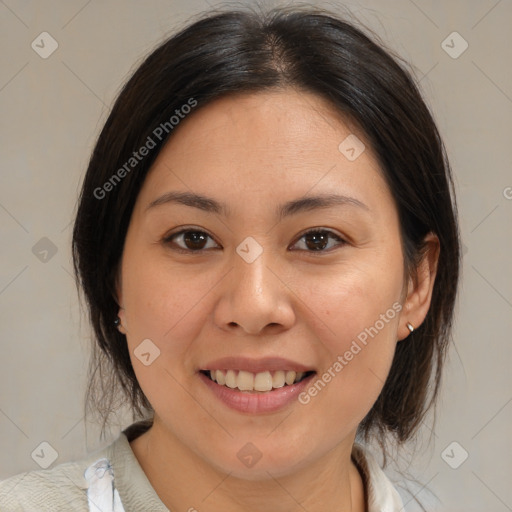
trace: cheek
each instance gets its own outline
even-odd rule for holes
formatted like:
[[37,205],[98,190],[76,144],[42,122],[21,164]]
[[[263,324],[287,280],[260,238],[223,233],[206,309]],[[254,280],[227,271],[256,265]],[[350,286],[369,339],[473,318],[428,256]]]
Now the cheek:
[[151,258],[145,258],[145,265],[137,265],[137,258],[133,258],[131,263],[124,268],[123,285],[127,323],[130,328],[129,333],[132,339],[143,338],[149,338],[159,340],[165,345],[171,340],[186,339],[182,334],[199,328],[201,324],[198,317],[201,313],[201,301],[213,284],[208,276],[189,276],[182,270],[177,271],[164,263],[150,264]]
[[[190,359],[190,346],[199,335],[201,328],[205,321],[205,313],[202,299],[213,284],[207,276],[199,277],[190,276],[169,266],[166,260],[151,258],[151,254],[140,254],[127,252],[126,263],[123,267],[123,289],[125,313],[128,327],[127,338],[131,361],[138,381],[155,410],[165,410],[172,406],[183,412],[194,407],[190,403],[190,398],[180,383],[185,382],[192,366]],[[140,355],[150,353],[146,360]]]
[[366,265],[362,262],[348,270],[331,274],[329,280],[319,280],[315,288],[304,287],[302,294],[307,297],[311,320],[316,324],[318,337],[322,342],[324,353],[321,372],[302,398],[303,403],[315,404],[330,412],[334,419],[352,418],[354,428],[364,417],[380,394],[392,362],[396,345],[399,315],[401,310],[400,297],[402,282],[401,266],[388,262],[386,272],[382,272],[382,266],[374,263]]
[[[391,327],[395,327],[398,320],[397,310],[401,307],[393,304],[399,301],[402,285],[401,265],[388,264],[386,272],[382,271],[382,267],[374,263],[370,257],[367,262],[362,261],[319,276],[304,279],[300,294],[319,324],[323,324],[326,342],[333,351],[338,352],[346,346],[347,341],[354,339],[360,334],[373,327],[377,323],[377,330],[385,337],[389,335]],[[299,281],[295,281],[299,287]]]

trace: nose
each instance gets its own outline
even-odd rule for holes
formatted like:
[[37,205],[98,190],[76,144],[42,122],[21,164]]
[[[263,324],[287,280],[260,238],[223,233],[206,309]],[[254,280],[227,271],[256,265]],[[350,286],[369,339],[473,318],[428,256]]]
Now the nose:
[[294,292],[286,285],[286,277],[276,262],[266,250],[255,260],[249,263],[242,258],[235,252],[232,257],[233,267],[219,289],[220,295],[215,307],[214,318],[215,323],[219,328],[233,332],[238,330],[242,334],[260,335],[265,334],[276,334],[290,328],[296,321],[293,303]]

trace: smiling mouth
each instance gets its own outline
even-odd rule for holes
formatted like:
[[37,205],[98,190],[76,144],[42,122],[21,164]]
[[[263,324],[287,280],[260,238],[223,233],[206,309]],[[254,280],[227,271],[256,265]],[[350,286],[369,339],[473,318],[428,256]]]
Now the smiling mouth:
[[218,385],[245,392],[253,393],[258,392],[268,392],[298,383],[316,372],[312,371],[302,372],[278,370],[279,371],[267,371],[255,373],[242,370],[201,370],[200,372]]

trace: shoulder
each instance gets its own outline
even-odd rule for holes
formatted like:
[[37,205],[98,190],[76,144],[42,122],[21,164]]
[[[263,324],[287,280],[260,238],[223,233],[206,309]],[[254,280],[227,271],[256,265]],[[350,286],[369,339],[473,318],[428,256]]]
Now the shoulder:
[[402,500],[399,494],[393,485],[369,450],[362,445],[358,444],[354,444],[352,452],[352,457],[360,472],[364,483],[366,497],[368,505],[368,512],[399,512],[404,510]]
[[98,450],[82,459],[77,461],[62,463],[50,469],[30,471],[13,476],[0,482],[0,512],[24,511],[29,512],[69,512],[69,510],[84,511],[89,511],[87,493],[88,483],[85,477],[85,471],[95,461],[109,454],[115,442],[105,448]]
[[52,469],[31,471],[16,475],[0,482],[0,508],[1,512],[28,511],[38,511],[42,512],[71,510],[88,510],[86,491],[86,483],[82,473],[86,466],[78,462],[71,462],[61,464]]
[[[132,488],[140,489],[141,482],[147,487],[143,489],[148,496],[155,492],[149,487],[128,442],[149,428],[149,422],[138,422],[125,429],[116,439],[103,449],[97,450],[80,460],[60,464],[51,469],[30,471],[13,476],[0,482],[0,512],[49,512],[90,511],[88,493],[94,495],[108,486],[109,478],[103,479],[105,474],[117,472],[116,484],[120,484],[122,493],[126,496],[127,502],[139,503],[137,493]],[[115,485],[112,480],[111,493]]]

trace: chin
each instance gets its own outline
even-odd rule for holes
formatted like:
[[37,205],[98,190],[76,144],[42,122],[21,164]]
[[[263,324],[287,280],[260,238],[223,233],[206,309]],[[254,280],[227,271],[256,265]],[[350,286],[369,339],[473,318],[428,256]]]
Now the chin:
[[[302,449],[298,449],[302,443],[298,447],[297,443],[287,446],[284,440],[275,440],[271,443],[264,436],[254,442],[248,441],[230,440],[229,445],[219,450],[211,451],[207,454],[202,454],[203,460],[218,471],[242,480],[257,481],[264,481],[273,478],[284,477],[296,473],[309,465],[315,458],[312,452]],[[217,449],[220,444],[216,444]]]

